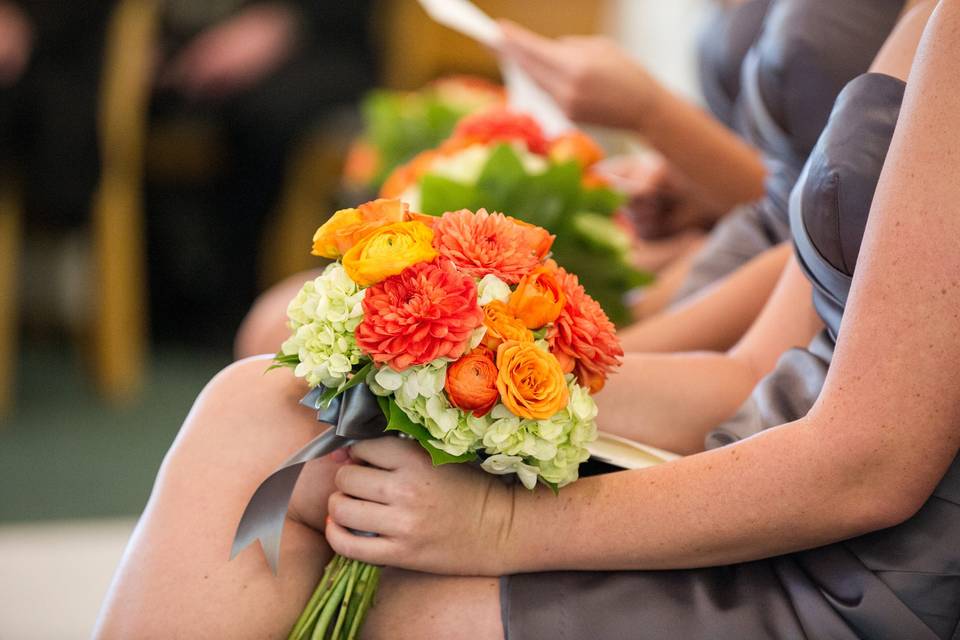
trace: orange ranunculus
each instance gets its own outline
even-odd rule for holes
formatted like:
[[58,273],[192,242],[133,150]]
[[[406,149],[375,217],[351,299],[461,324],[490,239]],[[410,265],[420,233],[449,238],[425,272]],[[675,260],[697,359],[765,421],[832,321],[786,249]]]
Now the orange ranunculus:
[[563,309],[566,299],[564,294],[555,276],[555,271],[547,266],[540,266],[521,279],[520,283],[509,299],[508,307],[513,316],[521,320],[528,329],[539,329],[556,320]]
[[517,225],[523,228],[527,239],[527,243],[533,248],[537,257],[542,260],[548,255],[556,236],[550,234],[547,230],[542,227],[508,216],[508,219]]
[[378,199],[355,208],[337,211],[328,221],[317,230],[313,238],[313,255],[333,259],[340,258],[365,237],[380,227],[407,220],[409,212],[406,204],[394,199]]
[[592,138],[581,131],[573,130],[560,135],[552,141],[549,153],[549,158],[555,162],[575,161],[584,169],[604,159],[604,152]]
[[503,404],[514,414],[521,417],[538,420],[547,419],[566,407],[569,399],[569,392],[563,371],[554,355],[542,350],[533,343],[509,341],[502,344],[498,349],[496,363],[498,370],[497,385]]
[[408,267],[419,263],[433,260],[438,255],[432,245],[434,233],[429,227],[418,221],[396,223],[380,227],[359,241],[343,256],[342,263],[347,274],[353,281],[362,286],[370,286],[401,272]]
[[496,350],[503,341],[533,342],[534,336],[526,326],[510,312],[506,304],[495,299],[482,308],[484,317],[483,322],[487,330],[483,340],[483,345],[492,350]]
[[464,411],[471,412],[477,417],[485,416],[496,404],[499,397],[497,385],[497,369],[494,360],[494,353],[488,348],[482,346],[475,349],[447,367],[445,390],[449,399],[452,404]]

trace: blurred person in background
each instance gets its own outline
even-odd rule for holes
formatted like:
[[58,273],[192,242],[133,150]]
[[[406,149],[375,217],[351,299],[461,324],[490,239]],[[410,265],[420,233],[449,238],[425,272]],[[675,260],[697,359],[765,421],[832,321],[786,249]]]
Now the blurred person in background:
[[[346,3],[329,0],[165,0],[154,120],[186,116],[215,121],[223,130],[226,164],[201,215],[183,206],[159,210],[150,223],[154,239],[151,259],[161,276],[151,283],[156,320],[161,333],[181,332],[183,307],[196,308],[196,320],[209,319],[207,327],[192,326],[190,334],[205,340],[221,336],[225,345],[256,292],[256,257],[265,222],[277,202],[289,158],[306,135],[332,113],[354,103],[373,82],[373,62],[367,35],[371,0]],[[185,237],[185,224],[194,227]],[[196,240],[184,246],[190,235]]]
[[[212,121],[223,134],[225,166],[201,204],[182,198],[148,200],[148,229],[153,317],[161,336],[208,339],[220,335],[228,345],[235,326],[255,295],[257,253],[266,219],[277,201],[288,159],[301,139],[335,110],[351,104],[373,83],[373,62],[367,35],[371,0],[343,3],[330,0],[162,0],[154,75],[143,78],[156,86],[151,116],[154,122],[185,117]],[[0,0],[0,181],[16,176],[21,181],[28,225],[68,230],[86,224],[99,171],[96,124],[106,28],[118,0],[90,0],[78,4],[43,0]]]

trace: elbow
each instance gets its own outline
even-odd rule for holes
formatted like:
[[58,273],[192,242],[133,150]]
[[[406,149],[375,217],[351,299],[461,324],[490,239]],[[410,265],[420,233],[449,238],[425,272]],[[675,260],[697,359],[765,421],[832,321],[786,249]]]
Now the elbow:
[[925,502],[912,496],[907,496],[892,494],[878,495],[858,499],[847,512],[855,515],[856,520],[850,523],[853,535],[860,535],[896,526],[908,520],[918,512]]

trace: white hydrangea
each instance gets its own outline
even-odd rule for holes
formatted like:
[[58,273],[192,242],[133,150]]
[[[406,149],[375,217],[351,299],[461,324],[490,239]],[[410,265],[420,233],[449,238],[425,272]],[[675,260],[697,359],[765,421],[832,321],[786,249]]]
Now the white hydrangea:
[[288,307],[287,312],[290,327],[294,334],[280,346],[283,355],[296,355],[300,361],[294,371],[296,376],[305,378],[310,387],[321,385],[330,387],[339,385],[346,380],[348,374],[364,357],[355,340],[354,331],[363,319],[362,301],[365,292],[348,277],[341,264],[335,263],[328,266],[320,276],[306,283]]
[[482,468],[489,473],[497,475],[503,475],[515,473],[525,487],[531,490],[535,488],[538,476],[538,468],[525,463],[522,457],[498,454],[489,457],[481,464]]

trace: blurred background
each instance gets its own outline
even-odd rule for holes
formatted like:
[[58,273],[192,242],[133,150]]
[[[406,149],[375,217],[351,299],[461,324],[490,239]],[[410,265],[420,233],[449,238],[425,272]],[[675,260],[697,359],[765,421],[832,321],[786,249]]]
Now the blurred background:
[[[0,0],[0,640],[87,638],[113,570],[149,493],[156,470],[194,399],[209,378],[230,361],[236,328],[258,292],[287,275],[317,265],[309,255],[309,238],[324,216],[346,200],[342,176],[351,143],[362,127],[362,98],[374,87],[415,91],[437,77],[466,73],[497,80],[495,60],[485,49],[430,21],[416,0],[84,0]],[[547,35],[606,33],[616,38],[671,88],[695,98],[694,37],[709,0],[525,0],[477,0],[493,17],[507,17]]]

